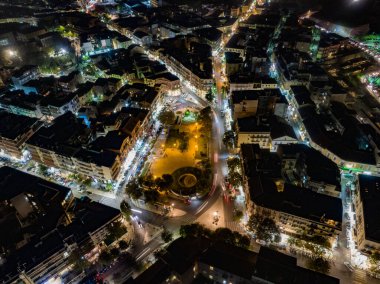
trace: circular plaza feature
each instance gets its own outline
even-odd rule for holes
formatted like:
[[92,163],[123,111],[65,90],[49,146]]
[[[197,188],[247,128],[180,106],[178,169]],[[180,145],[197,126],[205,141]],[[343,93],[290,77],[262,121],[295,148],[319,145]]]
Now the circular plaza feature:
[[197,182],[197,179],[195,175],[186,173],[188,174],[184,174],[179,177],[178,182],[181,186],[188,188],[195,186]]
[[184,196],[188,196],[191,195],[196,194],[199,185],[199,181],[202,174],[202,172],[199,168],[191,167],[183,167],[176,170],[172,173],[173,179],[173,183],[171,187],[171,190],[176,194]]

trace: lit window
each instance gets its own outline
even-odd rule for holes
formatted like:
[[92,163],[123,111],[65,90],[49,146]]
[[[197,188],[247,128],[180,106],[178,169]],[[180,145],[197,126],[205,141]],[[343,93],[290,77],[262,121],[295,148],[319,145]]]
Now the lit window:
[[213,270],[215,269],[211,266],[210,265],[210,270],[214,271]]

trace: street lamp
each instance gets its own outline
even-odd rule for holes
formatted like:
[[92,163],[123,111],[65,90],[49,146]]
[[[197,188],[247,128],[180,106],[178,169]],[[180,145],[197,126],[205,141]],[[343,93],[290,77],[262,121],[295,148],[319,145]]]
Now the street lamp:
[[16,52],[12,50],[8,50],[8,53],[10,57],[12,57],[16,56]]

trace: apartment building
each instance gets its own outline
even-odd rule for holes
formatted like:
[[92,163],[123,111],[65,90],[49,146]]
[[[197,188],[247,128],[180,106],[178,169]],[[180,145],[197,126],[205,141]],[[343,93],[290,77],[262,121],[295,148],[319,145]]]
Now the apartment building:
[[120,170],[121,163],[119,155],[116,153],[105,149],[101,149],[88,143],[92,140],[92,132],[81,120],[76,118],[70,111],[54,119],[52,125],[40,128],[27,142],[27,147],[34,161],[53,167],[60,168],[102,180],[115,180]]
[[26,141],[43,125],[37,119],[25,116],[18,115],[2,111],[1,110],[0,115],[0,150],[5,152],[5,154],[13,157],[18,159],[22,157],[22,152],[24,148]]
[[352,209],[354,213],[354,221],[355,226],[353,232],[357,249],[366,254],[379,253],[380,251],[380,177],[365,175],[358,175],[358,182],[355,191],[352,191],[353,199]]
[[[121,219],[120,211],[102,204],[93,202],[88,199],[75,199],[70,189],[59,185],[8,167],[1,167],[0,172],[1,185],[0,195],[1,201],[0,210],[7,213],[0,225],[1,233],[9,237],[9,242],[2,244],[13,249],[6,249],[6,253],[2,254],[3,263],[0,267],[0,282],[5,283],[18,283],[24,279],[34,283],[44,283],[56,278],[69,264],[68,259],[70,253],[78,247],[89,251],[104,240],[108,233],[108,228],[112,223],[117,222]],[[34,218],[29,218],[32,213]]]
[[282,231],[289,235],[297,236],[298,235],[320,235],[333,239],[341,232],[342,222],[342,203],[340,198],[318,193],[308,188],[288,183],[281,175],[281,160],[277,154],[272,154],[260,149],[258,145],[250,144],[243,144],[241,147],[241,155],[243,163],[244,181],[244,188],[246,196],[246,207],[249,214],[256,214],[270,217],[276,222]]
[[233,116],[235,119],[240,118],[259,115],[270,114],[274,112],[276,104],[276,102],[280,100],[281,96],[279,89],[265,89],[261,90],[257,89],[253,90],[231,91],[231,100]]

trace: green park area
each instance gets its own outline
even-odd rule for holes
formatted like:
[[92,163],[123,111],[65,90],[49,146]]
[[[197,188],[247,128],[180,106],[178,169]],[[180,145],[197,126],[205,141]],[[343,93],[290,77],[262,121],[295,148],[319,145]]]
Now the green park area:
[[[148,200],[154,202],[165,202],[166,197],[173,194],[186,197],[191,196],[204,196],[210,189],[212,180],[211,167],[208,150],[211,133],[211,110],[209,108],[199,111],[185,109],[185,110],[173,112],[169,111],[164,111],[159,118],[163,126],[163,133],[158,138],[147,161],[145,169],[134,187],[140,187],[141,196],[148,194]],[[154,195],[153,200],[149,195]],[[126,192],[128,195],[128,185]]]

